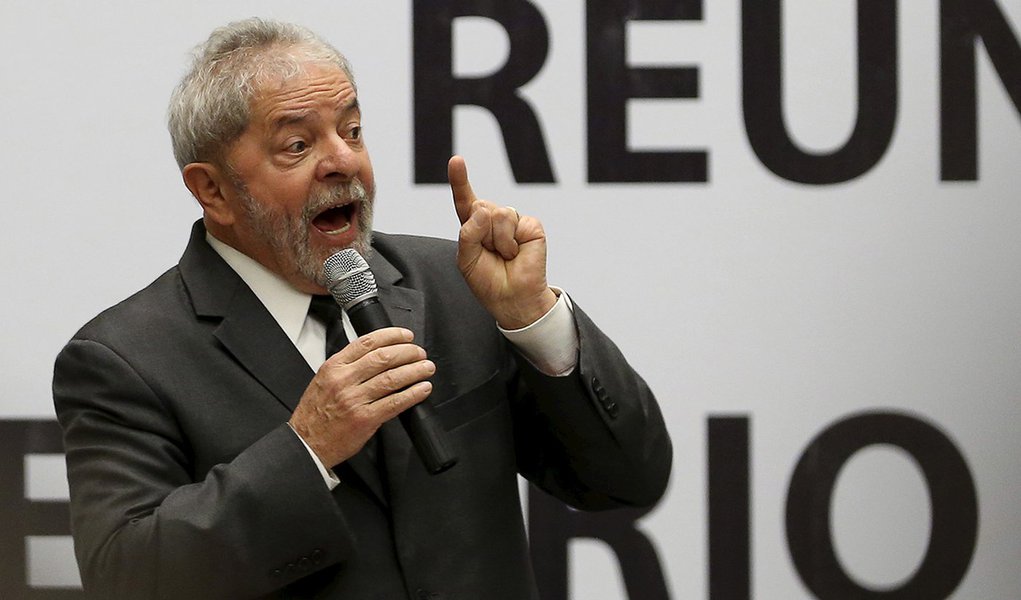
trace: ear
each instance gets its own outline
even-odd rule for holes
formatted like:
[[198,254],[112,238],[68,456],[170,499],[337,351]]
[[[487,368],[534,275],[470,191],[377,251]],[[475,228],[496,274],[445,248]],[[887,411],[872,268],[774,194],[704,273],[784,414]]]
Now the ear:
[[202,207],[206,219],[224,227],[232,225],[235,220],[234,204],[235,192],[231,181],[221,169],[212,163],[199,162],[186,165],[182,171],[184,183]]

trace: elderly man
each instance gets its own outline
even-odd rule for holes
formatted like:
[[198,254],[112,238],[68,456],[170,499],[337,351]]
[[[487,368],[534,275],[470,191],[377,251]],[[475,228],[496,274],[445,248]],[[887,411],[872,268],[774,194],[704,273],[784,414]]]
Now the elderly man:
[[[66,445],[75,546],[85,588],[104,598],[536,598],[516,483],[518,473],[573,506],[588,509],[651,505],[662,495],[670,472],[671,446],[655,399],[615,347],[563,293],[546,285],[544,232],[539,221],[475,197],[462,159],[450,159],[449,176],[460,229],[458,243],[371,232],[374,178],[363,136],[358,94],[348,64],[336,50],[301,27],[252,19],[217,30],[201,48],[170,104],[170,130],[184,182],[203,209],[181,261],[148,287],[89,322],[67,345],[55,363],[54,398]],[[349,246],[367,256],[386,310],[396,325],[358,337],[342,315],[349,343],[332,341],[331,320],[309,311],[324,290],[323,260]],[[433,405],[460,463],[439,475],[428,474],[395,416],[422,401]]]

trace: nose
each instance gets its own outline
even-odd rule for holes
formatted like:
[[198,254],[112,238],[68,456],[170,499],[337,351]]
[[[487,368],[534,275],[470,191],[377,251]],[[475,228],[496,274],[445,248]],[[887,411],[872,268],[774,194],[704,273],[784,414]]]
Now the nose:
[[326,182],[331,181],[349,181],[357,175],[359,167],[359,158],[357,154],[341,136],[334,134],[324,143],[324,151],[317,165],[316,177],[320,181]]

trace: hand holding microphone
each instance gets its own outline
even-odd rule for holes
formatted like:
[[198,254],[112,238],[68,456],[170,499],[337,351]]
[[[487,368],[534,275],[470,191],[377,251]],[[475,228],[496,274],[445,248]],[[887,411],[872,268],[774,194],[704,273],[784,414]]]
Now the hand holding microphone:
[[[350,248],[337,252],[324,262],[324,273],[330,293],[347,314],[355,331],[360,335],[392,327],[391,321],[378,297],[375,279],[366,262],[355,250]],[[418,403],[400,413],[400,420],[427,470],[434,474],[447,470],[457,462],[457,458],[451,450],[444,427],[429,404]]]
[[[357,332],[363,335],[326,360],[306,389],[289,421],[291,426],[327,467],[334,467],[358,453],[382,424],[424,401],[432,392],[432,385],[428,380],[435,372],[435,365],[427,359],[425,349],[413,343],[413,333],[407,329],[391,326],[377,301],[372,301],[349,313]],[[355,295],[375,299],[375,284],[366,265],[365,269],[372,287],[359,287],[365,276],[345,279],[359,290]],[[451,466],[450,456],[425,464],[433,473]],[[376,309],[362,310],[373,305]]]

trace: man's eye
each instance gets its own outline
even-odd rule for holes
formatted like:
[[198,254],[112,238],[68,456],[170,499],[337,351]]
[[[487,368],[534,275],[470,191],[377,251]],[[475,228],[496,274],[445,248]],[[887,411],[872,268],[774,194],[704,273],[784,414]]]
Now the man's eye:
[[349,130],[348,134],[348,138],[354,140],[360,140],[362,131],[361,126],[354,126]]
[[287,147],[287,151],[294,153],[301,153],[305,151],[308,147],[307,143],[301,140],[299,140],[292,143]]

